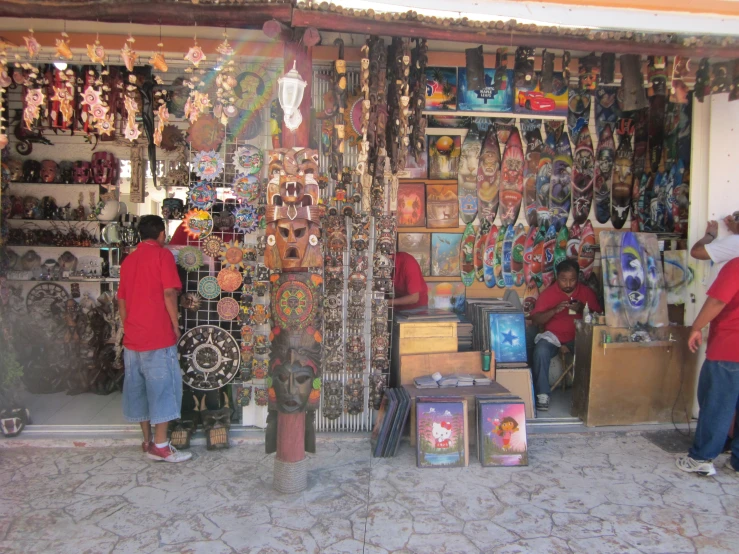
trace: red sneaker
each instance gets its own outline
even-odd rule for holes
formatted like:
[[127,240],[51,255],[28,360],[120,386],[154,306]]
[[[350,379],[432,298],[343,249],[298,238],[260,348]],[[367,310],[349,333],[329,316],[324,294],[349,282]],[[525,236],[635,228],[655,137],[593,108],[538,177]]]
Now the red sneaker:
[[151,443],[148,450],[147,455],[148,458],[156,461],[163,461],[173,463],[177,463],[186,461],[193,457],[191,453],[180,452],[169,444],[162,448],[157,447],[155,443]]
[[142,449],[143,453],[148,453],[148,452],[150,448],[153,443],[152,442],[142,441]]

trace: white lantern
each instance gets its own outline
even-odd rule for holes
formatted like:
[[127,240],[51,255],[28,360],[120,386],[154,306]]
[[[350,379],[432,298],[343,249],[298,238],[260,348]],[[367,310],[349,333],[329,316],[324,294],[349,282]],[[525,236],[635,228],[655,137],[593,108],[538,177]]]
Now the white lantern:
[[299,108],[303,98],[304,90],[307,84],[302,78],[296,68],[296,61],[293,68],[282,77],[278,79],[278,95],[279,101],[284,113],[284,122],[287,128],[293,131],[297,129],[302,122],[302,115]]

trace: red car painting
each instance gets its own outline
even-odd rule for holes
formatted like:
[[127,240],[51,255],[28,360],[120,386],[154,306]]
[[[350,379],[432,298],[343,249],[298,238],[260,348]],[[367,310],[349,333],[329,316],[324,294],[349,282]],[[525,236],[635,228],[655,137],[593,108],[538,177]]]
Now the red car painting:
[[524,107],[528,110],[540,112],[552,111],[555,110],[555,101],[552,99],[545,96],[544,93],[537,91],[520,91],[518,95],[518,101],[519,107]]

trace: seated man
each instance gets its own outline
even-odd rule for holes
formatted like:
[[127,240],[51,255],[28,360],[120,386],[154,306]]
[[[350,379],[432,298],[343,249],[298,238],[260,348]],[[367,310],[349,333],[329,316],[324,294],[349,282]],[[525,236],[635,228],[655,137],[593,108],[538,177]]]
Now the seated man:
[[574,321],[581,318],[586,303],[592,313],[602,311],[595,294],[590,288],[579,282],[579,267],[577,262],[568,259],[561,262],[556,269],[557,281],[541,293],[531,314],[532,322],[543,331],[535,345],[532,366],[532,372],[536,397],[536,408],[545,411],[549,409],[549,368],[551,359],[556,355],[561,346],[566,346],[570,352],[574,352],[575,326]]
[[415,258],[410,254],[403,252],[397,252],[395,259],[395,270],[393,282],[395,297],[389,300],[389,304],[398,310],[408,310],[428,306],[428,288],[424,279],[420,266]]

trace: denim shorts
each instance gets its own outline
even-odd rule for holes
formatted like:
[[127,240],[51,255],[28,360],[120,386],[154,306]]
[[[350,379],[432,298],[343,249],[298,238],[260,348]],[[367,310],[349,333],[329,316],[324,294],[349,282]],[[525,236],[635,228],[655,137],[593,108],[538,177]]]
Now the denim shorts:
[[141,352],[124,349],[125,372],[122,401],[124,418],[130,422],[138,422],[149,421],[153,424],[162,423],[180,418],[183,387],[176,346],[166,348]]

